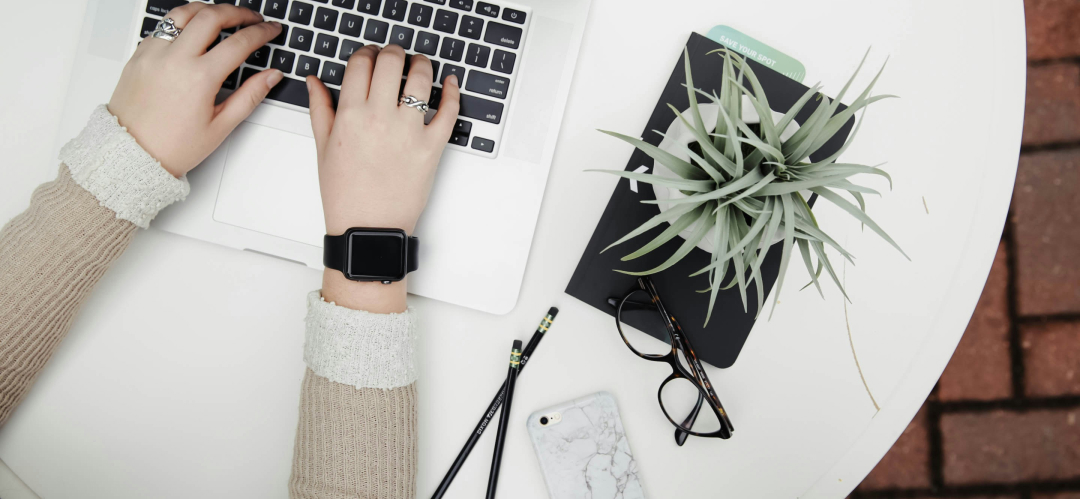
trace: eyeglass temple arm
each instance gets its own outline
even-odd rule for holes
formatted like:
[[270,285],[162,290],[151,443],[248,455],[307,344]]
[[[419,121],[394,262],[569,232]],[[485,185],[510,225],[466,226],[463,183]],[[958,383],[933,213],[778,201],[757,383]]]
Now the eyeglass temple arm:
[[[684,428],[692,428],[695,422],[704,401],[704,396],[699,392],[697,401],[694,408],[683,422],[681,426]],[[680,428],[676,428],[675,433],[675,440],[678,446],[683,446],[689,435],[689,434]]]

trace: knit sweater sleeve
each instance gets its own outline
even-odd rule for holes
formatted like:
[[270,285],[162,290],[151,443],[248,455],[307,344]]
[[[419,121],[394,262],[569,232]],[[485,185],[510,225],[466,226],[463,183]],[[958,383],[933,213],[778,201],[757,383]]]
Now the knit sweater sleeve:
[[134,139],[102,105],[93,114],[86,128],[62,150],[60,171],[56,179],[40,186],[33,194],[29,208],[0,228],[0,426],[6,422],[68,331],[77,311],[108,268],[126,249],[138,227],[145,227],[161,208],[184,197],[189,189],[186,180],[174,178],[136,144]]
[[417,339],[416,313],[410,309],[402,314],[375,314],[348,309],[323,300],[318,290],[308,295],[308,314],[304,358],[308,367],[302,384],[299,421],[295,442],[290,494],[293,499],[398,498],[414,498],[417,457],[416,382],[417,372],[415,354]]

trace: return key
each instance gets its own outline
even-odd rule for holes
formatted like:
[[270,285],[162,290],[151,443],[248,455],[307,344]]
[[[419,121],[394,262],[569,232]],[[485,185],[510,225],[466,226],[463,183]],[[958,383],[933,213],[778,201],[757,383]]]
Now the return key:
[[505,99],[508,91],[509,83],[509,78],[486,73],[474,70],[470,72],[465,88],[470,91],[502,99]]

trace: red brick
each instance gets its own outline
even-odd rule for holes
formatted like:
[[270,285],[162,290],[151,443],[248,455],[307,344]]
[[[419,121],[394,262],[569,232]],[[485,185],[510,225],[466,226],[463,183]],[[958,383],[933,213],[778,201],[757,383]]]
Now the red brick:
[[1080,66],[1074,63],[1061,63],[1029,68],[1027,78],[1027,91],[1023,141],[1023,145],[1038,145],[1059,142],[1070,142],[1080,140]]
[[1032,499],[1080,499],[1080,492],[1062,492],[1060,493],[1036,494],[1032,495]]
[[1080,394],[1080,321],[1071,323],[1050,323],[1025,326],[1022,330],[1022,346],[1024,354],[1025,380],[1025,388],[1027,396],[1052,396]]
[[929,445],[925,405],[917,414],[889,451],[859,486],[860,491],[899,488],[921,488],[930,486],[929,463]]
[[1080,409],[1056,409],[1019,412],[999,410],[989,412],[945,414],[941,421],[944,461],[943,471],[946,484],[951,486],[993,483],[1014,483],[1023,481],[1064,480],[1080,477]]
[[1038,315],[1080,312],[1080,257],[1080,230],[1076,229],[1080,221],[1080,149],[1043,152],[1021,156],[1012,206],[1012,218],[1016,247],[1016,279],[1018,306],[1020,315]]
[[999,244],[992,268],[975,311],[959,344],[939,382],[938,396],[942,400],[991,400],[1011,397],[1012,391],[1009,335],[1010,327],[1008,312],[1008,271],[1005,244]]
[[1025,0],[1025,7],[1027,33],[1028,59],[1035,60],[1080,56],[1080,0]]

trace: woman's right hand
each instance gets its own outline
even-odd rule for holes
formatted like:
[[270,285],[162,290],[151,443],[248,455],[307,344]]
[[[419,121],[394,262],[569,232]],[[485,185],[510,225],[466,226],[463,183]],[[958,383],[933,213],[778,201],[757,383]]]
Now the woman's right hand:
[[[400,84],[405,62],[405,52],[395,44],[383,49],[368,45],[351,55],[344,77],[336,113],[328,90],[314,75],[307,78],[312,126],[318,153],[319,175],[327,234],[340,235],[351,227],[398,228],[411,235],[426,203],[441,155],[451,136],[459,112],[459,89],[456,77],[451,76],[444,83],[441,105],[429,125],[425,125],[425,113],[399,103]],[[322,295],[325,299],[346,307],[377,313],[403,312],[406,308],[405,280],[389,284],[348,281],[339,271],[327,269],[324,274]],[[434,77],[431,62],[422,55],[413,55],[404,93],[425,101],[430,98]]]

